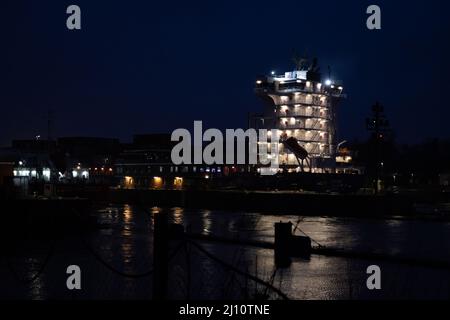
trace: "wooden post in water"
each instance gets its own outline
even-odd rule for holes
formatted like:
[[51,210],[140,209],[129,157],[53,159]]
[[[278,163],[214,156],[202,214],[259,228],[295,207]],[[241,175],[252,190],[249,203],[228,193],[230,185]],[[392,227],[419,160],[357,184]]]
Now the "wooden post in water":
[[163,300],[167,299],[168,273],[168,253],[169,247],[168,243],[169,241],[168,218],[167,213],[163,212],[157,212],[154,216],[154,235],[153,264],[154,268],[153,279],[153,300]]
[[286,223],[280,222],[275,224],[275,264],[277,268],[286,268],[290,266],[291,262],[290,253],[292,252],[290,247],[292,243],[292,223],[290,222]]

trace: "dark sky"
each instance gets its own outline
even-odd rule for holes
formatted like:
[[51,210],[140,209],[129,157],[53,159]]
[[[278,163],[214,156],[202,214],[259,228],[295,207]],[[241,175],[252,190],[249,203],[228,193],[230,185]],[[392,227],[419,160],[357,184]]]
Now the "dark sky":
[[[255,76],[272,70],[285,71],[293,68],[291,58],[293,49],[317,56],[324,72],[330,64],[334,77],[343,81],[349,97],[340,108],[340,137],[348,139],[366,137],[364,120],[374,100],[380,100],[385,107],[400,142],[416,142],[431,137],[450,138],[450,98],[450,5],[448,1],[301,1],[231,1],[80,1],[36,1],[2,0],[0,6],[1,75],[0,102],[1,113],[0,144],[5,145],[13,138],[31,138],[38,134],[46,135],[47,109],[54,110],[53,135],[58,136],[107,136],[130,140],[133,133],[168,132],[178,127],[191,128],[194,120],[203,120],[207,127],[236,128],[246,126],[247,112],[260,110],[261,105],[253,92]],[[382,31],[369,31],[365,26],[367,5],[376,3],[382,8]],[[82,8],[82,31],[69,31],[66,27],[66,7],[75,3]]]

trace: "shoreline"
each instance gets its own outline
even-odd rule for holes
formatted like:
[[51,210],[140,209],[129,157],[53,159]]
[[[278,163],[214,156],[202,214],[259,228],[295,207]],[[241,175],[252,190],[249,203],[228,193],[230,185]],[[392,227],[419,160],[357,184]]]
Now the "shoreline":
[[232,190],[194,190],[106,189],[98,190],[90,189],[82,190],[68,190],[56,197],[48,198],[37,198],[13,199],[4,201],[2,208],[13,211],[38,212],[45,213],[46,211],[59,212],[58,217],[70,215],[70,208],[75,205],[90,206],[87,204],[125,204],[168,208],[179,207],[191,210],[213,210],[253,212],[261,214],[282,215],[344,217],[401,219],[410,218],[450,221],[450,202],[446,194],[401,194],[379,195],[314,193],[293,191],[254,191]]
[[446,198],[410,195],[384,195],[322,194],[291,192],[244,191],[216,190],[207,191],[203,190],[158,190],[112,189],[107,193],[108,197],[104,199],[107,203],[150,205],[160,207],[179,207],[196,210],[200,209],[257,212],[262,214],[283,215],[316,216],[349,217],[366,217],[384,218],[401,217],[450,220],[450,212],[441,213],[437,212],[427,213],[417,212],[416,203],[435,205]]

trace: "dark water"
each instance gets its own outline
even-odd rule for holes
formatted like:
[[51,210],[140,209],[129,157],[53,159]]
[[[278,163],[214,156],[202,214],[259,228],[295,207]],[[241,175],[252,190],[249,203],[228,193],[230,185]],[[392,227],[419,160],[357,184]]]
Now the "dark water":
[[[0,299],[152,299],[152,276],[134,277],[152,269],[153,243],[153,219],[156,214],[168,213],[175,223],[183,224],[189,232],[218,235],[236,239],[249,239],[273,242],[274,222],[291,221],[295,224],[300,219],[296,216],[275,216],[244,212],[188,211],[178,208],[167,209],[130,206],[100,207],[96,213],[102,228],[84,235],[70,234],[53,239],[25,241],[13,254],[3,255],[0,265]],[[294,259],[291,267],[274,272],[273,250],[243,246],[198,242],[202,247],[215,256],[242,271],[255,276],[278,288],[292,299],[450,299],[450,270],[429,268],[382,262],[311,255],[310,260]],[[450,260],[450,224],[443,222],[395,219],[387,220],[320,217],[301,217],[300,230],[323,246],[336,247],[363,252],[374,252],[427,259]],[[280,299],[278,294],[262,285],[227,268],[191,246],[184,246],[171,256],[169,271],[169,298],[176,299],[249,299],[262,296],[272,299]],[[66,268],[70,265],[79,265],[82,273],[82,290],[73,292],[66,289]],[[366,286],[367,267],[373,264],[380,265],[382,273],[382,291],[369,291]],[[33,277],[37,279],[31,283],[24,281]]]

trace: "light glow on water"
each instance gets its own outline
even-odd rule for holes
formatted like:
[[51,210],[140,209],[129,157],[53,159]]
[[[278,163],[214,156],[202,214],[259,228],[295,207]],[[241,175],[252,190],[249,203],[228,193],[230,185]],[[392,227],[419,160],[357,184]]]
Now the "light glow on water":
[[[297,235],[306,234],[323,246],[366,252],[378,252],[429,259],[443,258],[441,252],[450,252],[450,224],[441,222],[398,219],[389,220],[322,217],[300,217],[293,215],[276,216],[242,212],[229,212],[210,210],[186,210],[182,208],[163,209],[158,207],[132,206],[113,206],[109,205],[98,209],[96,214],[101,227],[90,234],[87,239],[94,250],[111,266],[128,274],[139,274],[152,268],[153,260],[153,215],[166,213],[174,223],[181,224],[191,233],[224,237],[237,240],[241,239],[268,242],[274,242],[274,223],[291,221],[295,226],[300,219]],[[449,271],[382,262],[311,255],[310,259],[293,258],[291,266],[277,271],[271,281],[292,299],[382,299],[427,298],[447,299],[450,295],[450,276]],[[84,249],[80,235],[69,237],[59,244],[62,248],[53,257],[42,277],[32,286],[25,288],[17,285],[4,266],[0,266],[0,280],[7,291],[0,288],[0,297],[17,297],[28,296],[33,299],[51,298],[70,299],[70,293],[51,284],[65,279],[58,270],[66,268],[67,260],[77,264],[90,275],[86,280],[84,292],[86,299],[147,299],[151,297],[152,287],[151,277],[144,280],[122,277],[108,270]],[[169,293],[171,298],[185,299],[188,274],[190,274],[189,294],[191,299],[249,299],[268,290],[241,277],[232,277],[228,271],[190,246],[176,254],[169,264]],[[272,249],[199,241],[197,241],[210,253],[240,269],[267,281],[274,275],[274,258]],[[383,291],[370,293],[365,286],[367,266],[378,263],[383,271]],[[22,254],[14,263],[31,273],[30,255],[36,255],[35,265],[42,261],[42,255],[50,244],[44,243],[33,243],[41,249]],[[270,298],[280,298],[271,292]],[[427,233],[427,237],[419,236]]]

